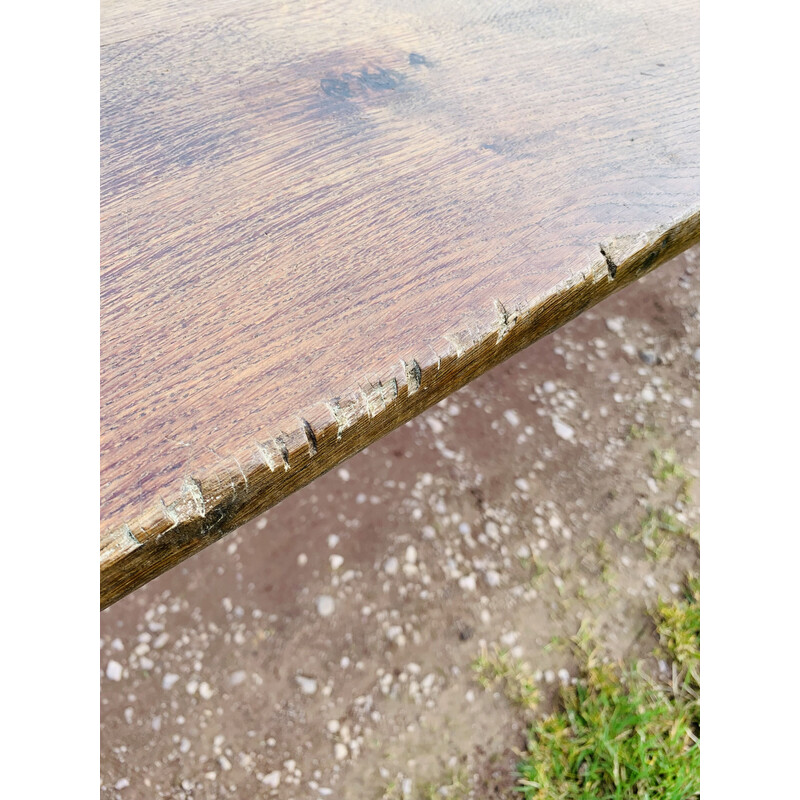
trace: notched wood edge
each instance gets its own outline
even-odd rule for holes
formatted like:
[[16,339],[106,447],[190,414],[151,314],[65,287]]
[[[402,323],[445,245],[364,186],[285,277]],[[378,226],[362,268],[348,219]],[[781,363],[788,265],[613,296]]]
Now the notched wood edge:
[[494,301],[482,329],[480,325],[444,332],[445,348],[398,359],[393,370],[379,380],[365,382],[347,396],[334,398],[294,418],[289,432],[279,431],[270,440],[254,442],[248,451],[234,454],[209,472],[187,476],[168,503],[160,498],[136,519],[100,535],[101,609],[105,608],[269,508],[491,368],[550,333],[601,300],[699,241],[700,211],[696,207],[666,226],[634,236],[613,237],[599,243],[591,267],[575,273],[529,303]]

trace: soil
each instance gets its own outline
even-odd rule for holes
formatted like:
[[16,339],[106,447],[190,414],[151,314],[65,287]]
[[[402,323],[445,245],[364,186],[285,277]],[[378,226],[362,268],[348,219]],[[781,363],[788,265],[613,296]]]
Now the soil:
[[[526,717],[498,693],[485,692],[476,682],[470,666],[483,647],[510,649],[537,673],[546,711],[561,681],[574,677],[577,666],[567,642],[585,621],[611,659],[648,658],[656,644],[648,613],[659,599],[675,596],[699,562],[699,248],[694,248],[493,370],[215,545],[105,611],[101,620],[101,796],[105,798],[418,798],[425,785],[444,786],[456,772],[469,788],[457,796],[512,798],[516,753],[525,748]],[[691,482],[688,498],[679,479],[658,480],[652,450],[671,450]],[[659,535],[660,546],[641,540],[642,520],[662,509],[679,531]]]

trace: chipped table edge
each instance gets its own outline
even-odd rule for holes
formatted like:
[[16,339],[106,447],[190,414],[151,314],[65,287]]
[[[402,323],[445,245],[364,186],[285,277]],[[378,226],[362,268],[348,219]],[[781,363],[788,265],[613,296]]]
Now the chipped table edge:
[[446,354],[399,358],[386,379],[316,405],[312,413],[298,414],[286,427],[265,440],[255,441],[246,451],[233,453],[214,469],[186,476],[173,497],[157,498],[142,514],[115,528],[101,533],[100,564],[101,610],[105,608],[274,505],[490,369],[551,332],[621,288],[700,241],[700,211],[697,205],[669,224],[637,235],[614,237],[598,243],[591,267],[568,277],[527,305],[494,299],[491,324],[481,329],[456,330],[443,335],[449,345]]

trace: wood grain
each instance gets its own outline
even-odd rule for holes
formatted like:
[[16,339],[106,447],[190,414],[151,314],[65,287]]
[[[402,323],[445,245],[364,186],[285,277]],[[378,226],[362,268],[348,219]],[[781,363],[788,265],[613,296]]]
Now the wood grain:
[[197,4],[167,0],[104,2],[101,10],[101,607],[105,607],[270,506],[476,376],[699,239],[699,161],[698,10],[695,2],[418,2],[281,3],[234,0]]

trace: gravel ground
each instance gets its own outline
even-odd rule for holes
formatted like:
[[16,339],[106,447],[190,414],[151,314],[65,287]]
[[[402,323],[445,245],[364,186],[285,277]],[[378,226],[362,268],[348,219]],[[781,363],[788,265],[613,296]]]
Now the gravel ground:
[[[612,658],[646,656],[655,644],[647,613],[660,597],[677,595],[686,572],[698,570],[699,486],[699,251],[696,247],[501,365],[212,547],[105,611],[101,621],[101,795],[105,798],[417,798],[425,783],[446,784],[454,772],[464,777],[463,797],[513,797],[515,750],[524,747],[525,719],[499,695],[483,692],[469,667],[483,646],[508,648],[535,668],[547,709],[560,682],[570,680],[576,667],[565,641],[587,620]],[[675,452],[673,465],[654,463],[653,451]],[[681,471],[692,481],[688,493],[680,478],[666,476]]]

